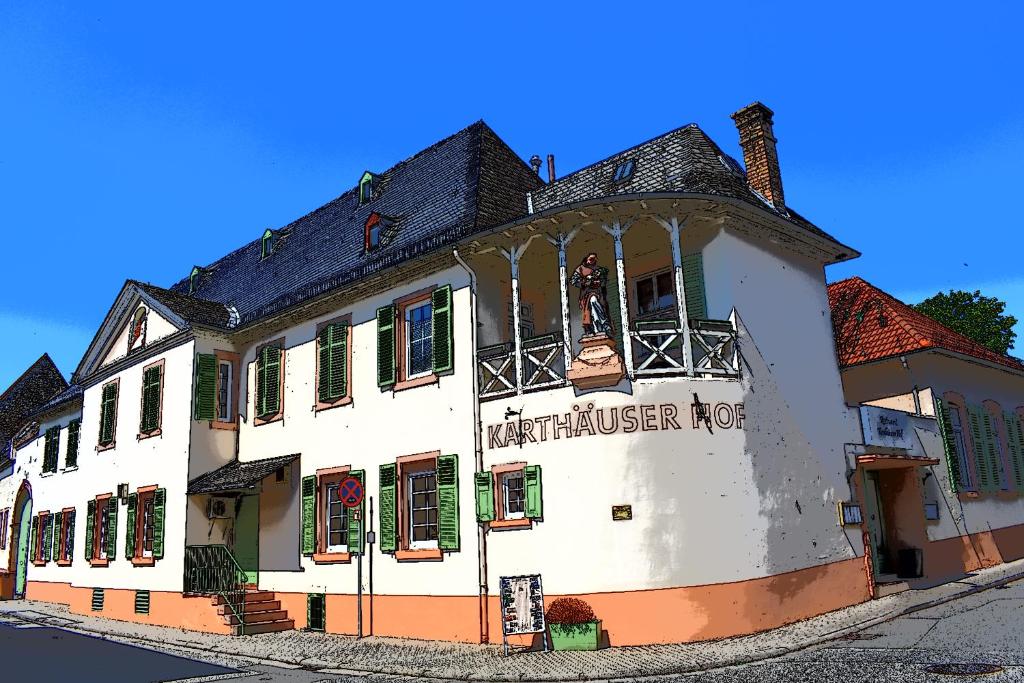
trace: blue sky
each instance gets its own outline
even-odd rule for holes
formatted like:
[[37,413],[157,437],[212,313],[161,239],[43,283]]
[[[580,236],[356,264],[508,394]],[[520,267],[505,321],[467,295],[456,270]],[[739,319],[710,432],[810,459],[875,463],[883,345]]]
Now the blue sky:
[[381,170],[482,117],[523,157],[555,153],[559,175],[693,120],[730,153],[741,159],[730,113],[756,99],[774,109],[787,203],[865,256],[827,271],[830,281],[857,274],[911,302],[946,288],[979,289],[1007,300],[1011,312],[1024,321],[1024,269],[1020,264],[1022,215],[1017,206],[1024,146],[1019,28],[1024,14],[1014,3],[930,4],[924,15],[897,3],[770,3],[508,3],[401,4],[317,2],[276,5],[64,3],[6,1],[0,7],[0,224],[9,288],[0,303],[0,387],[4,387],[45,350],[69,376],[127,277],[166,286],[258,235],[264,228],[281,226],[350,188],[364,169]]

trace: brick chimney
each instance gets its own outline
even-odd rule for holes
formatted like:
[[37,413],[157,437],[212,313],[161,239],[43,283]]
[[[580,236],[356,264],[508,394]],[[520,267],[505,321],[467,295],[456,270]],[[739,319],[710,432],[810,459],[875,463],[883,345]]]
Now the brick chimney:
[[784,197],[776,147],[776,139],[773,134],[772,123],[773,111],[759,102],[754,102],[731,115],[739,132],[739,140],[743,153],[748,185],[769,200],[778,209],[784,208]]

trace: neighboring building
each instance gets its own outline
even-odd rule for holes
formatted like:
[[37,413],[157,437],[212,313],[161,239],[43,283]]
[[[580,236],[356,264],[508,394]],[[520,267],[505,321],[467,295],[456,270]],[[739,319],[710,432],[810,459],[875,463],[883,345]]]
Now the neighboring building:
[[[0,599],[7,599],[24,591],[25,563],[21,564],[22,572],[17,572],[19,549],[29,538],[28,527],[22,528],[22,519],[31,515],[31,510],[24,507],[27,499],[18,500],[14,495],[7,495],[4,480],[8,480],[15,471],[15,447],[34,435],[38,426],[29,419],[39,408],[56,394],[67,388],[67,383],[47,353],[43,355],[0,395]],[[27,553],[27,545],[21,552]]]
[[998,354],[934,321],[856,276],[829,285],[829,296],[845,394],[849,404],[862,406],[867,446],[856,456],[856,495],[864,510],[865,531],[869,536],[875,580],[894,581],[902,557],[909,562],[920,550],[919,569],[929,581],[957,576],[982,567],[1024,557],[1024,362]]
[[[43,554],[29,570],[28,595],[119,618],[223,632],[316,628],[338,633],[357,632],[356,577],[363,576],[365,631],[383,635],[476,642],[500,638],[504,611],[497,594],[501,576],[541,574],[546,599],[570,594],[590,601],[614,645],[708,639],[762,630],[869,599],[862,531],[837,524],[836,505],[851,498],[846,451],[861,440],[857,414],[844,401],[830,323],[823,267],[858,255],[798,215],[784,200],[769,109],[757,103],[735,113],[747,173],[695,125],[684,126],[557,180],[550,156],[548,184],[481,121],[382,173],[365,172],[351,190],[294,223],[273,230],[209,265],[192,267],[170,290],[128,281],[72,378],[81,391],[81,444],[77,470],[43,475],[44,437],[24,446],[35,509],[62,513],[62,521],[37,521]],[[74,548],[69,562],[53,560],[53,538],[73,507],[77,523],[63,547]],[[68,403],[39,416],[44,427],[67,424],[77,410]],[[346,508],[348,477],[360,480],[368,499]],[[363,543],[372,525],[377,543]]]

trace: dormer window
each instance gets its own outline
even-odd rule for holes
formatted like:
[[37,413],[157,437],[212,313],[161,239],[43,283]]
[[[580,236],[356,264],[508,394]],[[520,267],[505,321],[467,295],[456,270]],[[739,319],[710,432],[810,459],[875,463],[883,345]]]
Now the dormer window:
[[371,173],[367,171],[363,175],[360,180],[359,187],[359,204],[361,205],[367,203],[372,199],[374,188],[374,180],[375,176]]
[[261,248],[261,259],[266,259],[272,252],[273,248],[274,234],[272,230],[266,229],[262,237]]
[[375,212],[370,215],[365,226],[365,251],[371,251],[379,247],[380,243],[382,221],[380,215]]
[[189,282],[189,294],[192,295],[198,290],[202,273],[202,269],[195,265],[191,272]]
[[630,178],[634,169],[634,160],[630,159],[622,162],[616,166],[613,178],[613,182],[621,182]]

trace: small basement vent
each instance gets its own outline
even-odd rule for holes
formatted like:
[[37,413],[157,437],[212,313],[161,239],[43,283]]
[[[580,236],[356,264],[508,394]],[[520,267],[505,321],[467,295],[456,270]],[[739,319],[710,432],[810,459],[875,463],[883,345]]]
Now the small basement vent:
[[91,607],[92,611],[102,611],[104,604],[104,588],[94,588],[92,592]]
[[308,594],[307,599],[307,629],[315,631],[324,631],[326,618],[326,603],[324,594]]
[[150,608],[150,590],[136,590],[135,595],[135,613],[140,614],[149,614]]

